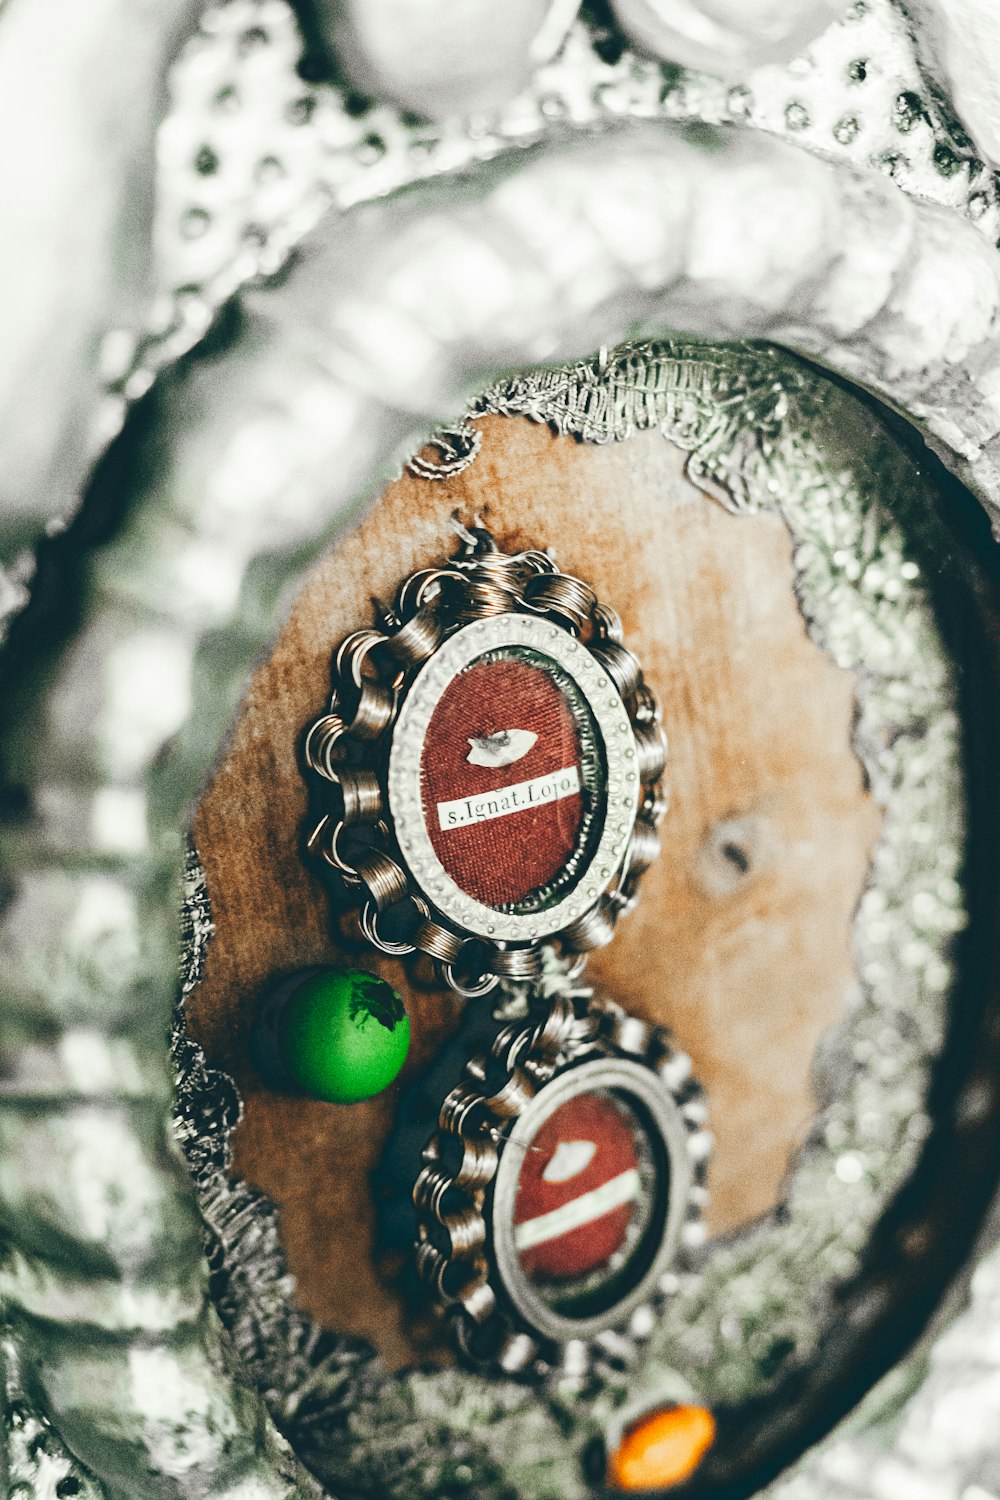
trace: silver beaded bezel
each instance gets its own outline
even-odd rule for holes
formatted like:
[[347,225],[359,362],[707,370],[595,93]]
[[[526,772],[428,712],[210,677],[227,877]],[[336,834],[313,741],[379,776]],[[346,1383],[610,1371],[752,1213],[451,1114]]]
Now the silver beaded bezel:
[[[532,616],[510,613],[467,624],[446,640],[416,678],[400,710],[393,732],[388,774],[389,804],[399,848],[415,881],[443,915],[465,931],[490,940],[541,941],[560,932],[589,911],[611,885],[622,866],[639,806],[640,790],[635,739],[628,713],[610,677],[581,642],[558,626]],[[523,646],[556,663],[573,679],[590,711],[601,739],[607,767],[606,814],[599,840],[570,893],[546,910],[520,914],[499,911],[472,897],[450,876],[433,848],[422,807],[421,770],[424,743],[433,713],[453,680],[487,651]]]

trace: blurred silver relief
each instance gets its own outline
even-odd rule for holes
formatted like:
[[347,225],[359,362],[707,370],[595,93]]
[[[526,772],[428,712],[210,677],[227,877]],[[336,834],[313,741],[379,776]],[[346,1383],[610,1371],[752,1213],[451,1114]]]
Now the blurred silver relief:
[[[2,609],[24,602],[30,546],[71,511],[89,466],[154,379],[202,337],[225,298],[244,285],[244,322],[227,359],[163,387],[163,451],[119,537],[89,563],[82,630],[49,679],[26,682],[23,722],[4,728],[9,765],[32,794],[32,814],[3,832],[13,894],[2,921],[4,1204],[13,1244],[1,1271],[11,1480],[32,1494],[72,1479],[79,1495],[304,1496],[321,1493],[228,1355],[246,1329],[234,1316],[228,1333],[207,1294],[201,1215],[221,1241],[274,1234],[266,1208],[248,1200],[242,1222],[219,1187],[235,1100],[219,1113],[197,1207],[165,1119],[174,1081],[163,1043],[174,999],[175,893],[185,811],[212,760],[281,593],[374,485],[499,374],[577,359],[636,334],[767,338],[813,357],[906,411],[995,516],[1000,510],[1000,281],[995,100],[981,62],[995,32],[988,6],[960,0],[911,7],[856,0],[803,57],[755,68],[746,13],[737,3],[619,4],[619,19],[644,50],[615,56],[563,6],[514,5],[497,29],[500,83],[518,89],[527,57],[534,72],[522,93],[484,96],[474,117],[427,124],[297,77],[298,31],[282,0],[239,0],[206,8],[171,77],[171,108],[161,128],[153,302],[147,317],[149,212],[122,184],[148,183],[159,79],[198,6],[161,6],[154,21],[110,0],[66,29],[66,7],[49,0],[38,15],[13,2],[0,9],[0,98],[21,118],[19,83],[43,57],[60,110],[10,163],[4,202],[27,215],[23,244],[5,244],[4,315],[62,361],[56,377],[15,337],[0,356]],[[364,1433],[402,1434],[379,1454],[403,1494],[432,1493],[463,1432],[463,1462],[484,1496],[502,1459],[525,1493],[580,1493],[579,1452],[552,1411],[523,1390],[447,1373],[382,1384],[363,1375],[353,1408],[358,1450],[325,1456],[331,1472],[365,1462]],[[949,1423],[939,1376],[953,1346],[945,1343],[887,1469],[867,1465],[865,1439],[843,1440],[786,1483],[787,1495],[920,1496],[923,1422],[939,1431],[937,1500],[983,1500],[998,1481],[986,1434],[997,1376],[967,1320],[949,1338],[970,1338],[969,1405],[980,1425]],[[53,265],[22,254],[69,216],[90,227],[87,243]],[[936,944],[962,916],[949,864],[920,915]],[[928,681],[944,770],[933,795],[955,796],[947,680]],[[281,1326],[302,1372],[337,1372],[339,1358],[292,1318]],[[917,968],[929,989],[913,1066],[922,1069],[935,1029],[934,954]],[[300,1391],[264,1385],[274,1421],[294,1427]],[[739,462],[722,447],[720,487],[756,499]],[[470,108],[483,73],[469,43],[461,103]],[[868,1183],[869,1160],[835,1174],[847,1191]],[[806,42],[824,7],[790,6]],[[372,68],[389,98],[401,98],[390,58]],[[950,96],[927,87],[918,40]],[[989,1267],[975,1292],[985,1308],[995,1301]],[[359,33],[348,67],[359,70],[370,43]],[[82,118],[103,120],[94,141],[76,128]],[[946,866],[955,850],[944,836],[933,847]],[[65,46],[35,45],[33,24]],[[805,549],[802,576],[826,563]],[[309,1459],[324,1467],[320,1429]],[[103,97],[108,119],[83,106]]]

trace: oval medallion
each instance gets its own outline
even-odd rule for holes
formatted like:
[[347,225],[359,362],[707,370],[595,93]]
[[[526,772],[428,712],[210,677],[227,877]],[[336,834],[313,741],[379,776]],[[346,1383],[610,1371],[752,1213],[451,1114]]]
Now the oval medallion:
[[476,530],[448,565],[422,569],[401,582],[394,607],[382,613],[383,628],[356,629],[333,653],[333,688],[326,711],[309,727],[302,746],[313,798],[307,846],[330,869],[347,914],[348,934],[395,958],[418,954],[433,963],[437,980],[470,997],[485,995],[501,979],[524,980],[540,975],[542,945],[555,940],[566,954],[580,954],[609,942],[619,917],[633,906],[640,878],[658,852],[657,826],[665,807],[659,790],[666,750],[657,701],[622,638],[622,622],[585,582],[559,571],[547,552],[501,553],[488,533]]
[[[462,1350],[476,1365],[537,1377],[567,1361],[599,1366],[602,1339],[613,1330],[621,1349],[639,1344],[656,1322],[656,1310],[677,1290],[677,1271],[704,1242],[705,1175],[712,1144],[705,1104],[688,1056],[676,1049],[664,1029],[643,1023],[586,987],[565,979],[548,998],[536,991],[522,1020],[494,1024],[486,1051],[474,1053],[436,1108],[436,1127],[429,1139],[416,1122],[427,1101],[427,1079],[420,1084],[416,1116],[405,1107],[382,1167],[384,1229],[391,1234],[415,1212],[413,1242],[417,1275],[454,1328]],[[440,1082],[452,1067],[444,1060]]]
[[537,941],[561,932],[595,905],[616,879],[627,856],[639,806],[641,781],[636,741],[627,709],[608,674],[585,646],[567,632],[530,616],[510,613],[463,627],[448,639],[418,676],[397,718],[389,760],[389,802],[402,855],[438,910],[464,929],[485,938]]

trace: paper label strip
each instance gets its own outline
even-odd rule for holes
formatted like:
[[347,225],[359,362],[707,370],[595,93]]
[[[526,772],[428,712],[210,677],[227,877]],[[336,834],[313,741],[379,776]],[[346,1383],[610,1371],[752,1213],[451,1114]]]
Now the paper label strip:
[[579,766],[574,765],[508,786],[471,796],[438,803],[437,808],[440,830],[447,831],[538,808],[578,793],[581,785]]

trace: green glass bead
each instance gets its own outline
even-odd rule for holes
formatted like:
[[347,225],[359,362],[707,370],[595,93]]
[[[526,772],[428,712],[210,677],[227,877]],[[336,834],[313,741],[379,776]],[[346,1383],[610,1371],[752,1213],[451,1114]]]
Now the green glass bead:
[[377,1095],[396,1078],[406,1059],[410,1041],[410,1022],[400,997],[385,981],[361,971],[316,970],[291,991],[275,1019],[274,1036],[283,1069],[297,1089],[311,1097],[335,1103],[352,1103]]

